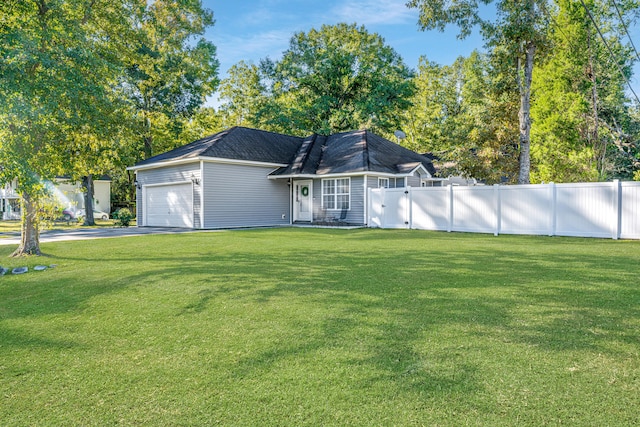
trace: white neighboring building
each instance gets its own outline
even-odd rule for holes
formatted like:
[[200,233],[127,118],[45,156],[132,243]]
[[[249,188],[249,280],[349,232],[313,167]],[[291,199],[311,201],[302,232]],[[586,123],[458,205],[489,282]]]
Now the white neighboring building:
[[[74,183],[65,178],[56,178],[54,184],[54,195],[59,201],[64,209],[70,209],[74,211],[80,209],[84,209],[84,196],[81,183]],[[16,193],[17,181],[14,181],[0,188],[0,218],[4,220],[20,219],[20,196]],[[94,210],[98,210],[106,213],[110,213],[110,189],[111,181],[107,177],[93,180],[94,186]]]
[[[55,183],[56,190],[56,195],[62,202],[68,204],[63,208],[68,208],[75,211],[79,209],[84,209],[84,196],[81,183],[74,183],[65,178],[56,178]],[[94,188],[93,206],[94,210],[101,211],[110,214],[110,190],[111,180],[105,177],[93,180]]]
[[15,179],[13,182],[5,184],[4,187],[0,188],[0,219],[6,220],[13,219],[20,219],[20,198],[15,191],[17,185]]

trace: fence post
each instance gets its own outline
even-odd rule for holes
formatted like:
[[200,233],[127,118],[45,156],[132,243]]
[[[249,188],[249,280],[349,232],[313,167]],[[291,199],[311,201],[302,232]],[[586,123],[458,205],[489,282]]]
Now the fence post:
[[554,182],[550,182],[549,184],[550,196],[549,194],[551,207],[550,212],[550,225],[549,236],[555,236],[556,232],[557,220],[557,195],[556,186]]
[[621,207],[622,201],[622,197],[621,190],[622,192],[621,184],[620,180],[616,179],[612,182],[614,192],[613,193],[613,204],[615,212],[615,220],[613,228],[613,234],[612,238],[615,240],[619,239],[621,234],[622,219],[621,216],[622,211]]
[[366,188],[366,178],[365,181],[365,185],[367,196],[366,212],[365,217],[365,224],[368,229],[370,227],[371,217],[372,199],[371,201],[372,192],[372,188]]
[[454,204],[453,189],[453,185],[451,184],[447,187],[449,187],[449,219],[448,223],[447,232],[451,232],[453,227],[454,213]]
[[386,228],[386,222],[385,218],[386,214],[386,207],[385,203],[386,195],[386,188],[382,186],[381,191],[381,217],[380,222],[381,224],[381,228]]
[[500,187],[497,183],[493,185],[495,199],[496,225],[494,233],[494,236],[498,236],[500,231],[501,225],[501,204]]
[[412,217],[413,211],[413,194],[412,187],[408,185],[408,211],[409,209],[408,216],[408,228],[411,229],[413,228],[413,215]]

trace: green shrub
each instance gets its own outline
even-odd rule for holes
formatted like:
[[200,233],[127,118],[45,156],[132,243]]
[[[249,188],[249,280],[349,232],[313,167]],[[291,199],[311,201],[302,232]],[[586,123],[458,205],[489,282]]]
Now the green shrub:
[[127,208],[121,208],[114,214],[114,218],[116,218],[116,225],[118,226],[125,227],[129,227],[132,219],[134,218],[134,214]]

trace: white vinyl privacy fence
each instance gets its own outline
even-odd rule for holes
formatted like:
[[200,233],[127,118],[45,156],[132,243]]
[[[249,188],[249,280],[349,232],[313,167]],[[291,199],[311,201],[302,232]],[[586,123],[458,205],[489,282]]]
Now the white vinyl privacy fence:
[[501,234],[521,234],[636,239],[640,239],[640,182],[622,182],[617,181],[602,183],[547,184],[502,186],[455,186],[420,188],[369,189],[368,226],[383,228],[404,228]]

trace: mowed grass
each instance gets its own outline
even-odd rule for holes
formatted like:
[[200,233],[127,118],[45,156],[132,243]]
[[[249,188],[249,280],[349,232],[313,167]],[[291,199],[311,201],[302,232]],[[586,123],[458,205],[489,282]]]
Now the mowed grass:
[[0,278],[0,425],[211,425],[280,426],[321,425],[535,426],[548,425],[631,426],[640,422],[640,242],[589,239],[482,235],[399,230],[272,229],[152,236],[42,244],[46,256],[19,260],[6,258],[14,248],[0,245],[0,264],[7,266],[57,264],[55,269]]

